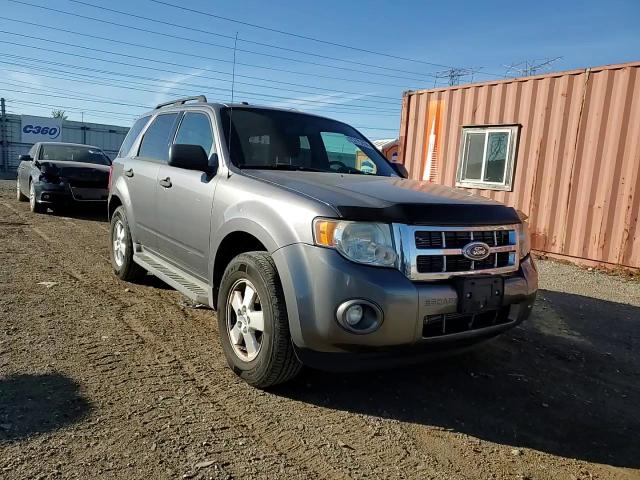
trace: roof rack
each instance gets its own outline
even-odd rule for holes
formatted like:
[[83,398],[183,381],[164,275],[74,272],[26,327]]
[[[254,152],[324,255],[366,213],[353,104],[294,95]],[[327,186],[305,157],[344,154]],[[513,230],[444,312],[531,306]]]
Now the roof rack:
[[207,98],[203,95],[199,95],[197,96],[187,97],[173,100],[166,102],[158,104],[154,109],[160,109],[160,108],[172,105],[182,105],[189,101],[196,101],[200,103],[207,103]]

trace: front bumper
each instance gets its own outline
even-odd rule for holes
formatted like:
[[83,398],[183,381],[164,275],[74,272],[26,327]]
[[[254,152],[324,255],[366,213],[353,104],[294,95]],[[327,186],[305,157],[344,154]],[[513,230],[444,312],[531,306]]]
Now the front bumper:
[[65,182],[55,184],[40,181],[34,183],[36,202],[47,205],[94,204],[107,202],[108,192],[107,188],[81,188],[73,187]]
[[[292,339],[303,363],[318,367],[328,367],[329,357],[346,358],[355,353],[357,358],[396,356],[404,357],[462,347],[496,335],[518,324],[529,316],[537,290],[537,272],[532,260],[528,257],[523,260],[518,271],[504,275],[503,313],[509,318],[501,324],[434,338],[426,337],[423,330],[425,319],[444,314],[457,313],[458,295],[452,281],[414,283],[398,270],[365,266],[348,261],[334,250],[303,244],[293,244],[275,251],[273,255],[284,290]],[[383,322],[376,331],[366,334],[353,334],[341,327],[336,320],[336,309],[341,303],[352,299],[365,299],[378,305],[383,312]]]

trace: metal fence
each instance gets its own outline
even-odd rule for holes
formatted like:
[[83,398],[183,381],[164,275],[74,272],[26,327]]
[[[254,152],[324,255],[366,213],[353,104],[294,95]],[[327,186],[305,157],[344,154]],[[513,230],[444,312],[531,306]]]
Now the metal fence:
[[[128,131],[128,127],[72,121],[63,120],[60,141],[92,145],[102,149],[111,159],[115,157]],[[18,165],[18,155],[27,154],[33,143],[21,143],[21,130],[22,124],[20,115],[8,114],[4,118],[4,125],[6,140],[0,146],[0,169],[7,173],[14,172]],[[0,128],[2,128],[2,118],[0,118]]]

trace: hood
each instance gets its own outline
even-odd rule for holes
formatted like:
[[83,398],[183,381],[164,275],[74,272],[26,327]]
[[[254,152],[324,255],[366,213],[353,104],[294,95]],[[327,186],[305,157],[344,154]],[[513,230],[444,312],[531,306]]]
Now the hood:
[[354,220],[396,222],[412,224],[454,225],[491,225],[521,223],[515,209],[489,199],[469,193],[467,191],[421,181],[391,177],[291,171],[251,170],[243,170],[243,174],[261,180],[315,199],[331,206],[344,218]]
[[58,177],[68,180],[71,184],[76,185],[102,187],[106,188],[108,181],[109,169],[109,165],[103,165],[80,162],[62,161],[54,161],[40,160],[39,165],[40,172],[53,174]]

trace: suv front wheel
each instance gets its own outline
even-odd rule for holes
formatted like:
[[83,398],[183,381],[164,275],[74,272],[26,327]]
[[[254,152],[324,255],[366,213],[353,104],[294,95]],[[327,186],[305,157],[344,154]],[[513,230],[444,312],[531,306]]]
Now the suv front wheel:
[[110,232],[110,245],[111,261],[114,272],[120,279],[133,282],[137,281],[146,275],[146,271],[133,261],[133,244],[124,206],[119,206],[114,212],[111,219]]
[[232,370],[251,385],[260,388],[264,388],[287,381],[297,375],[301,367],[295,355],[290,337],[288,320],[282,287],[273,260],[266,252],[249,252],[236,256],[226,268],[219,290],[217,314],[220,339],[227,361]]

